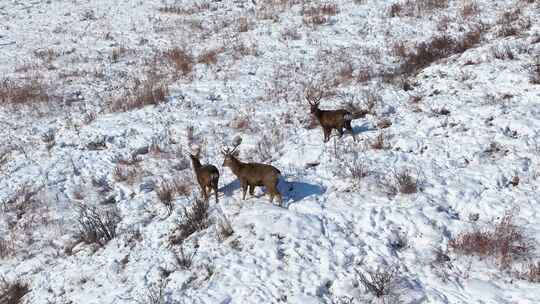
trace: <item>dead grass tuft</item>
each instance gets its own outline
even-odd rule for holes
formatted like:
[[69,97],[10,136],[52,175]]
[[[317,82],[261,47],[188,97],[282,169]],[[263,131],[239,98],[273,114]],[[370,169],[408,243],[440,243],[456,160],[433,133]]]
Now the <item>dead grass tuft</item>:
[[0,281],[0,303],[5,304],[21,304],[24,296],[30,292],[30,288],[29,288],[28,284],[24,283],[21,281],[11,282],[7,282],[3,277]]
[[22,79],[17,81],[7,78],[0,80],[0,102],[6,104],[29,104],[39,102],[49,102],[51,98],[49,94],[47,86],[39,77],[35,76],[28,79]]
[[498,223],[491,229],[482,228],[476,227],[471,231],[461,233],[455,238],[450,241],[449,245],[455,252],[466,255],[474,255],[483,258],[492,258],[496,259],[498,264],[501,269],[506,269],[513,265],[516,260],[528,258],[533,250],[533,246],[525,236],[523,229],[513,222],[514,215],[512,211],[507,211]]

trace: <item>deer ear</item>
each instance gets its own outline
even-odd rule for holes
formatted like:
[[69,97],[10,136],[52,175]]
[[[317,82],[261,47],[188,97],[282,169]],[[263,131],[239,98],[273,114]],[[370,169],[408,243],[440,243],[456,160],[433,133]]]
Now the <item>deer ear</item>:
[[240,153],[240,152],[241,151],[238,150],[234,151],[232,155],[235,157],[239,157]]

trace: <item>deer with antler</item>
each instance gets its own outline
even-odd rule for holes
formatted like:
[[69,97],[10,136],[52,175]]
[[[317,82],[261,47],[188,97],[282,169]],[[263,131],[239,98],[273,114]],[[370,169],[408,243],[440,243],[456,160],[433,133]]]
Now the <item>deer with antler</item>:
[[230,168],[234,175],[236,175],[239,181],[243,191],[242,199],[245,200],[246,194],[249,187],[250,196],[254,195],[255,186],[264,186],[269,194],[271,204],[276,196],[281,206],[282,202],[282,197],[277,187],[281,174],[280,170],[270,165],[258,163],[246,163],[238,160],[239,152],[237,149],[242,140],[240,138],[234,145],[232,149],[228,148],[222,150],[224,157],[223,166]]
[[323,96],[323,90],[311,87],[305,90],[305,97],[310,105],[311,114],[315,116],[319,122],[323,130],[324,136],[324,142],[328,142],[333,129],[336,129],[341,137],[344,135],[344,129],[350,132],[355,142],[356,138],[351,125],[352,120],[364,117],[369,112],[368,110],[364,110],[354,113],[344,109],[330,110],[322,110],[318,107]]
[[189,154],[196,177],[204,198],[204,200],[208,200],[209,197],[212,190],[214,191],[216,203],[219,203],[218,197],[218,193],[219,171],[215,166],[210,164],[202,165],[200,161],[200,149],[197,149]]

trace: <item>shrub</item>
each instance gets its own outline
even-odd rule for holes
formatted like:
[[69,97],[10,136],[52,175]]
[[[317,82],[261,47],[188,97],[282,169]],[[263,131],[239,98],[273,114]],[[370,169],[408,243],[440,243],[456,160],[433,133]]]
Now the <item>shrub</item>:
[[180,268],[186,270],[190,268],[193,264],[193,260],[197,253],[197,247],[195,248],[191,254],[190,254],[186,252],[183,244],[179,246],[179,251],[178,253],[174,252],[176,262]]
[[513,7],[503,12],[498,18],[497,21],[496,32],[499,37],[506,37],[511,36],[518,35],[525,30],[529,29],[531,26],[531,22],[529,18],[523,15],[522,10],[518,7]]
[[367,292],[372,293],[376,298],[381,298],[385,296],[390,296],[395,295],[398,280],[397,276],[398,272],[397,268],[386,268],[381,270],[373,271],[367,271],[367,275],[357,271],[358,279]]
[[513,223],[513,219],[514,215],[511,211],[507,211],[498,223],[491,229],[483,229],[476,227],[472,231],[460,233],[456,238],[450,240],[449,245],[455,252],[466,255],[475,255],[484,258],[490,257],[496,259],[501,269],[509,268],[515,260],[527,258],[533,249],[531,244],[525,236],[522,228]]
[[169,241],[172,245],[181,244],[190,236],[197,231],[201,231],[209,227],[211,221],[209,218],[209,202],[204,200],[197,200],[188,208],[184,207],[183,215],[182,220],[177,226],[174,232]]
[[479,10],[478,3],[474,0],[468,0],[463,3],[462,2],[461,11],[461,16],[465,19],[472,18],[470,17],[476,16],[479,14]]
[[327,4],[321,4],[313,6],[313,5],[308,6],[304,5],[301,12],[303,16],[303,22],[308,25],[320,25],[324,24],[328,22],[328,17],[336,15],[338,12],[338,8],[336,4],[325,3]]
[[526,265],[524,271],[517,275],[522,279],[524,279],[530,282],[539,283],[540,283],[540,262],[535,263],[530,263]]
[[379,150],[386,150],[391,148],[390,144],[388,143],[385,135],[381,132],[375,139],[370,142],[370,146],[372,149]]
[[142,81],[138,79],[135,79],[133,87],[125,92],[127,96],[121,96],[110,101],[109,109],[113,112],[126,111],[141,108],[148,105],[156,105],[165,102],[167,97],[169,94],[168,86],[159,80],[156,75],[149,75],[146,79]]
[[534,62],[530,65],[530,74],[529,79],[532,84],[540,84],[540,56],[536,58],[535,58]]
[[395,196],[399,193],[406,194],[410,194],[418,192],[419,188],[419,182],[417,177],[414,177],[409,169],[404,169],[400,171],[395,171],[391,174],[385,178],[380,181],[380,183],[387,195],[391,196]]
[[176,70],[180,75],[184,76],[188,74],[192,71],[194,63],[194,59],[190,53],[189,53],[183,48],[176,47],[172,49],[168,50],[163,53],[163,57],[165,58],[174,64]]
[[400,74],[410,75],[426,67],[436,61],[449,56],[463,52],[477,44],[481,38],[481,28],[474,28],[467,32],[458,40],[453,39],[449,36],[445,34],[434,37],[430,40],[422,42],[416,45],[414,51],[408,53],[402,60],[402,64],[400,68]]
[[494,46],[490,49],[493,55],[496,59],[504,60],[508,59],[510,60],[514,59],[514,55],[512,51],[512,50],[508,44],[502,44],[504,45]]
[[214,50],[210,50],[203,53],[198,57],[198,62],[201,63],[208,65],[212,65],[217,63],[217,55],[223,51],[223,49],[212,49]]
[[37,102],[49,102],[50,98],[47,87],[39,77],[32,77],[31,78],[17,81],[7,78],[0,80],[0,102],[7,104],[25,104]]
[[22,303],[22,298],[31,291],[30,290],[27,284],[20,281],[17,281],[12,283],[8,282],[3,278],[0,281],[0,303],[5,304],[18,304]]
[[164,204],[167,209],[167,216],[171,214],[173,209],[173,205],[172,203],[176,197],[181,196],[187,196],[191,193],[192,189],[192,185],[188,183],[183,179],[179,178],[174,178],[170,180],[162,180],[157,183],[155,190],[160,202]]
[[225,241],[228,238],[234,234],[234,231],[230,222],[227,218],[224,217],[219,223],[218,226],[218,232],[217,230],[218,240],[221,242]]
[[121,219],[117,208],[111,208],[107,210],[99,210],[95,207],[87,205],[81,204],[77,208],[77,221],[79,225],[79,231],[78,235],[81,241],[90,244],[95,243],[102,247],[108,243],[111,240],[116,237],[116,228]]

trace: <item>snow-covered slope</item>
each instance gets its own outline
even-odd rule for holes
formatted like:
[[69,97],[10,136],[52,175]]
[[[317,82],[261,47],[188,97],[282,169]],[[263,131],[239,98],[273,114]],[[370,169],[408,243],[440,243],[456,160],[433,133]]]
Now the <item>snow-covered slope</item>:
[[[0,4],[0,73],[14,83],[41,82],[51,101],[13,105],[7,100],[0,105],[0,203],[0,276],[11,282],[19,279],[29,285],[26,303],[378,303],[539,303],[538,284],[515,275],[537,259],[537,248],[504,270],[495,259],[466,256],[450,250],[449,241],[475,227],[490,227],[509,210],[532,244],[539,243],[540,85],[531,79],[531,66],[540,56],[539,1],[449,1],[449,7],[429,7],[445,1],[269,1],[78,1],[8,1]],[[202,147],[202,162],[215,164],[220,170],[220,203],[210,200],[210,226],[189,236],[182,245],[170,243],[185,210],[200,195],[187,155],[192,146]],[[230,169],[222,166],[221,150],[239,135],[242,139],[240,159],[270,163],[282,171],[283,206],[269,203],[262,188],[243,202],[240,186]],[[335,109],[351,98],[363,103],[368,97],[377,100],[373,113],[352,122],[358,142],[348,135],[323,143],[320,126],[313,127],[303,89],[310,85],[324,86],[323,109]],[[482,33],[480,41],[458,51],[450,51],[411,74],[396,77],[405,55],[433,37],[448,36],[457,41],[475,30]],[[115,237],[103,246],[78,241],[80,205],[96,207],[99,212],[115,209],[120,217]],[[167,101],[125,111],[112,111],[111,102],[123,103],[139,80],[152,79],[168,86]],[[397,269],[391,295],[378,300],[359,283],[360,274],[383,269]],[[155,191],[164,180],[175,180],[193,190],[175,198],[170,216]],[[183,76],[163,54],[174,48],[183,49],[195,59]],[[408,194],[395,191],[395,175],[408,170],[419,191]],[[189,268],[178,264],[181,252],[194,258]],[[372,144],[381,133],[387,148],[374,150]],[[221,228],[228,221],[234,232],[224,239]],[[504,23],[504,12],[518,19]],[[392,123],[389,128],[381,129],[383,119]],[[311,7],[320,8],[321,15],[311,13]],[[506,35],[505,26],[516,30]]]

